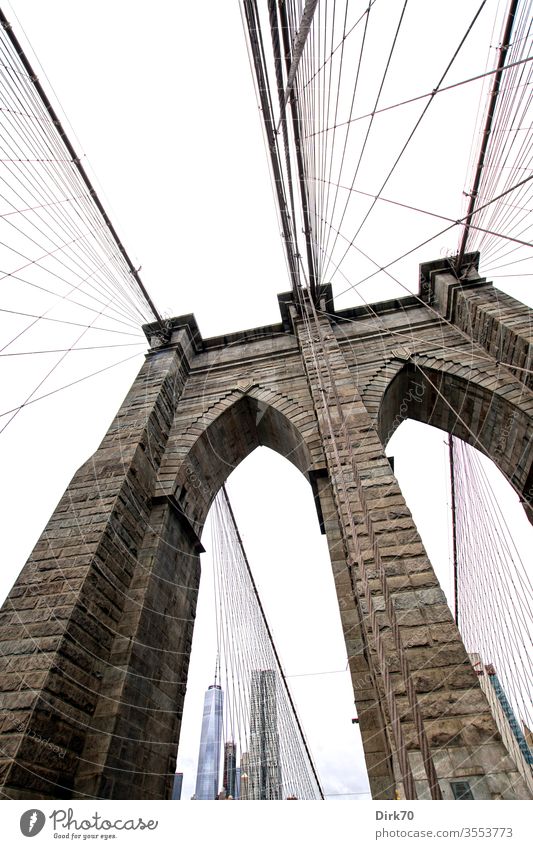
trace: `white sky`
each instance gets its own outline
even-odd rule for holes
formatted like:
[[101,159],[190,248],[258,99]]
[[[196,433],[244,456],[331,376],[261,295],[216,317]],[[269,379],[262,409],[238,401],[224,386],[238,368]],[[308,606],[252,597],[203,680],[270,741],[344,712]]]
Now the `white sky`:
[[[279,321],[276,294],[289,288],[237,2],[178,3],[95,0],[90,2],[15,0],[14,9],[75,132],[74,145],[99,178],[104,204],[159,309],[168,316],[194,312],[204,337]],[[245,543],[325,787],[330,794],[366,793],[366,780],[356,729],[351,723],[354,707],[346,676],[336,673],[346,662],[335,606],[327,580],[325,541],[318,533],[309,487],[289,463],[261,449],[233,473],[228,486]],[[143,360],[139,358],[24,411],[0,437],[0,455],[3,483],[0,505],[5,563],[0,579],[2,595],[6,594],[73,472],[97,446]],[[457,218],[465,212],[463,197],[479,88],[464,88],[443,96],[385,195]],[[396,459],[396,472],[444,588],[449,593],[447,496],[445,434],[409,422],[402,426],[388,448]],[[402,45],[385,102],[431,90],[478,3],[467,0],[437,4],[414,2],[408,40]],[[381,265],[441,228],[437,222],[385,207],[370,226],[363,247]],[[204,689],[211,681],[213,662],[209,648],[195,651],[179,766],[185,773],[184,799],[192,794]],[[367,158],[361,187],[375,192],[402,129],[388,114]],[[497,1],[490,1],[478,35],[452,77],[456,80],[484,71]],[[406,286],[416,291],[418,263],[456,249],[457,234],[453,231],[392,270]],[[3,372],[7,404],[21,384],[41,372],[33,363]],[[360,289],[372,302],[402,292],[382,276]],[[382,27],[373,33],[366,77],[372,81],[380,67]],[[340,275],[335,280],[338,307],[361,302]],[[345,272],[350,280],[363,277],[374,268],[359,256],[346,262]],[[531,538],[529,525],[515,508],[510,517],[518,539]],[[297,627],[305,636],[303,652],[297,653],[291,636]],[[284,499],[272,499],[272,486],[281,480]],[[201,600],[198,621],[209,617],[208,600]],[[401,117],[408,125],[418,113],[410,106]],[[502,491],[501,499],[516,505],[515,495]],[[314,584],[302,599],[302,578]],[[525,300],[525,288],[515,281],[515,294]],[[22,36],[8,4],[3,9]],[[330,595],[329,613],[321,606]],[[103,365],[121,357],[100,358]],[[393,26],[385,15],[382,26]]]

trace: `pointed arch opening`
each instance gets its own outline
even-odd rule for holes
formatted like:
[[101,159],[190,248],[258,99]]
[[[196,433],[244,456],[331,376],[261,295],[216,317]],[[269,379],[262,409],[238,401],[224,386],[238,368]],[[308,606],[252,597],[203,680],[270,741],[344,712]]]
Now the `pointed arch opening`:
[[[280,452],[262,445],[253,450],[229,475],[227,486],[264,610],[325,791],[330,797],[350,799],[370,797],[360,734],[352,721],[355,711],[342,627],[326,539],[320,532],[311,488],[296,463],[287,462]],[[206,552],[202,557],[202,573],[189,675],[188,693],[183,717],[182,740],[178,754],[177,769],[190,775],[183,798],[190,798],[198,753],[203,694],[214,675],[216,646],[213,598],[212,509],[206,520],[202,541]]]
[[[497,375],[452,363],[443,363],[441,367],[426,365],[424,357],[417,357],[416,363],[409,361],[399,370],[387,386],[381,398],[377,416],[377,427],[382,443],[386,446],[398,427],[408,418],[429,425],[458,437],[480,451],[492,460],[521,499],[528,519],[533,523],[533,428],[531,414],[533,407],[533,394],[521,384],[506,377],[498,379]],[[467,377],[460,375],[459,371],[467,372]]]
[[[200,536],[210,507],[218,491],[238,465],[260,446],[268,448],[290,461],[309,481],[313,462],[312,454],[308,441],[288,416],[273,403],[265,401],[258,392],[259,398],[247,393],[226,407],[224,411],[214,417],[194,440],[181,460],[173,482],[173,495],[184,514]],[[307,425],[315,423],[307,421]]]

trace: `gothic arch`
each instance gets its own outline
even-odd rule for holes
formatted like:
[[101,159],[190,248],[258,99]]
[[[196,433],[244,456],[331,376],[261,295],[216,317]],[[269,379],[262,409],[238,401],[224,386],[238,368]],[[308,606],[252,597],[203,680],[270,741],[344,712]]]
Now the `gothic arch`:
[[[236,390],[224,397],[223,405],[212,405],[200,419],[203,425],[193,433],[193,437],[170,442],[162,464],[160,480],[164,479],[164,490],[161,485],[158,492],[174,498],[199,536],[212,501],[232,470],[257,447],[265,445],[285,457],[309,479],[311,469],[318,459],[310,444],[312,437],[316,435],[316,422],[310,403],[307,409],[286,395],[256,385],[246,391]],[[167,469],[172,469],[172,477],[167,474]]]
[[533,410],[533,393],[508,373],[486,362],[481,365],[466,365],[457,357],[442,358],[416,354],[397,366],[396,373],[388,383],[375,407],[376,424],[381,441],[386,445],[400,423],[407,418],[435,426],[464,440],[491,458],[511,485],[521,495],[528,518],[533,522],[533,430],[531,414]]

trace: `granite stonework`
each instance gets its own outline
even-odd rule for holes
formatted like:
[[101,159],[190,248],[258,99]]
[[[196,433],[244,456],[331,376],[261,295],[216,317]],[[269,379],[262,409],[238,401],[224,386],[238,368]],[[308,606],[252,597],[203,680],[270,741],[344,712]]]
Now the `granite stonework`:
[[171,798],[200,573],[201,532],[213,498],[232,470],[256,447],[265,445],[282,454],[311,481],[321,528],[327,536],[372,793],[383,800],[407,794],[432,798],[431,769],[437,780],[437,796],[453,799],[452,782],[468,782],[474,798],[529,798],[529,792],[508,755],[383,448],[406,417],[429,423],[464,439],[494,459],[533,517],[533,394],[530,384],[531,312],[478,276],[475,256],[469,256],[460,280],[444,260],[421,267],[420,295],[335,313],[330,290],[324,286],[316,312],[295,305],[290,294],[280,295],[281,323],[212,339],[202,339],[192,315],[170,320],[162,334],[155,324],[145,329],[151,345],[146,361],[99,449],[73,478],[0,613],[0,781],[5,798]]

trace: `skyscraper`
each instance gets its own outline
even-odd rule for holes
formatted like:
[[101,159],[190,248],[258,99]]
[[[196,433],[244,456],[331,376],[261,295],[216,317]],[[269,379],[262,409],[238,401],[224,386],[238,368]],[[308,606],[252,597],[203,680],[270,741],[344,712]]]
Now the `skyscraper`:
[[277,722],[276,677],[275,670],[256,670],[252,672],[251,687],[250,720],[249,783],[248,798],[256,800],[274,800],[282,798],[282,789],[279,736]]
[[236,758],[237,754],[236,745],[234,742],[226,742],[224,748],[223,785],[225,789],[227,797],[237,798],[236,773]]
[[241,764],[240,768],[239,797],[240,800],[249,800],[252,798],[250,794],[250,761],[248,751],[241,754],[240,762]]
[[181,796],[183,781],[183,773],[176,773],[174,777],[173,789],[172,794],[172,800],[181,800]]
[[220,685],[214,684],[209,687],[205,695],[196,785],[196,789],[194,798],[198,800],[213,800],[217,798],[218,792],[222,735],[223,693]]

